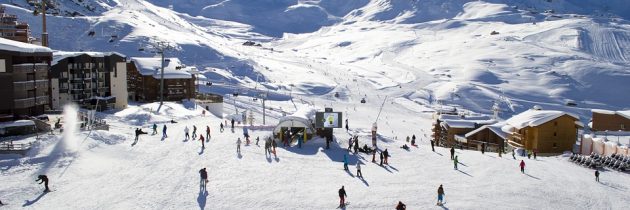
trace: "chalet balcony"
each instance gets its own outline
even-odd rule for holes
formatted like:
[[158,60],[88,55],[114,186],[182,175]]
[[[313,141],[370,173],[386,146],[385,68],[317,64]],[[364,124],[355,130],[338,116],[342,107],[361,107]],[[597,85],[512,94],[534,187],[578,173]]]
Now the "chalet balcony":
[[27,63],[23,64],[17,64],[13,65],[13,72],[16,73],[31,73],[34,71],[43,72],[47,72],[48,70],[48,64],[42,63]]

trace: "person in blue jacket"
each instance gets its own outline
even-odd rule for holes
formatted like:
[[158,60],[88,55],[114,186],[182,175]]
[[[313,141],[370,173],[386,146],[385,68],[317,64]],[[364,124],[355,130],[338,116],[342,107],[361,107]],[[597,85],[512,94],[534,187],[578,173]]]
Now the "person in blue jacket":
[[348,167],[348,161],[347,154],[344,154],[343,160],[344,164],[344,170],[349,170]]

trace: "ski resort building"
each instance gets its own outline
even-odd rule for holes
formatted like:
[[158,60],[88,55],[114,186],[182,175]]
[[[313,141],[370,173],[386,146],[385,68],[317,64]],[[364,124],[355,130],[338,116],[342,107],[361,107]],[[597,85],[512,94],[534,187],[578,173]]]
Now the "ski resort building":
[[294,113],[290,115],[280,118],[278,123],[274,129],[274,136],[282,141],[287,140],[288,143],[299,140],[304,140],[304,142],[312,138],[316,132],[313,121],[315,114],[316,110],[311,106],[302,106]]
[[[134,101],[149,102],[160,101],[161,58],[157,57],[145,57],[147,58],[133,57],[127,64],[128,70],[128,85],[129,99]],[[195,76],[189,71],[194,71],[194,67],[185,67],[178,58],[165,58],[164,69],[164,101],[177,101],[194,98],[196,93],[195,84]]]
[[59,110],[65,105],[71,103],[75,103],[86,109],[96,109],[100,111],[114,108],[119,109],[127,108],[127,70],[126,59],[124,55],[114,52],[54,52],[50,75],[51,79],[51,99],[52,109]]
[[548,110],[531,109],[514,116],[507,120],[501,130],[507,133],[507,144],[513,148],[517,148],[529,150],[536,150],[540,153],[560,153],[566,151],[572,151],[573,145],[576,143],[579,129],[583,127],[577,115],[560,111]]
[[[448,147],[455,146],[462,146],[466,144],[465,139],[466,138],[462,138],[464,135],[482,126],[492,124],[497,122],[488,116],[475,116],[457,115],[439,114],[437,118],[433,125],[432,132],[437,145],[442,146]],[[456,136],[460,136],[457,139]]]
[[490,125],[485,125],[467,133],[463,136],[459,135],[455,137],[457,141],[464,142],[468,149],[472,149],[479,150],[484,142],[486,146],[486,151],[497,152],[500,150],[503,151],[508,134],[500,129],[505,124],[501,123],[497,123]]
[[592,109],[592,121],[590,125],[592,131],[630,131],[630,110],[620,111],[613,111],[597,109]]
[[9,14],[5,13],[5,7],[0,5],[0,37],[20,42],[30,43],[31,39],[31,32],[28,23],[24,22],[18,22],[17,15]]
[[49,48],[20,42],[6,39],[0,37],[0,95],[4,96],[0,103],[0,121],[9,121],[24,115],[29,116],[35,116],[43,114],[45,110],[49,108],[49,86],[48,73],[52,56],[52,52]]

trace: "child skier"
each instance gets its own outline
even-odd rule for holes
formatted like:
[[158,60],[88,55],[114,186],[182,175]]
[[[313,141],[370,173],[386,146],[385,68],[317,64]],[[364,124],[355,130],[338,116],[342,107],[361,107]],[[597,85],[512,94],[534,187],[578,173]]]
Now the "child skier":
[[437,204],[438,206],[442,206],[443,204],[444,194],[445,196],[444,190],[442,185],[440,185],[437,192],[438,194],[438,199]]
[[521,172],[524,173],[525,164],[523,159],[519,165],[520,165]]

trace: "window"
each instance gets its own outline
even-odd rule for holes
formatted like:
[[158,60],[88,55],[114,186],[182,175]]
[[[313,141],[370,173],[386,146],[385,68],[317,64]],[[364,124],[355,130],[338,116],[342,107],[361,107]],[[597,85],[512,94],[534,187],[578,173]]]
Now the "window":
[[557,136],[557,133],[555,131],[553,135],[556,136]]
[[554,126],[557,126],[558,125],[557,121],[554,121]]
[[553,148],[557,148],[557,143],[554,142],[553,144]]
[[621,124],[620,127],[621,130],[625,130],[625,125],[623,124]]

